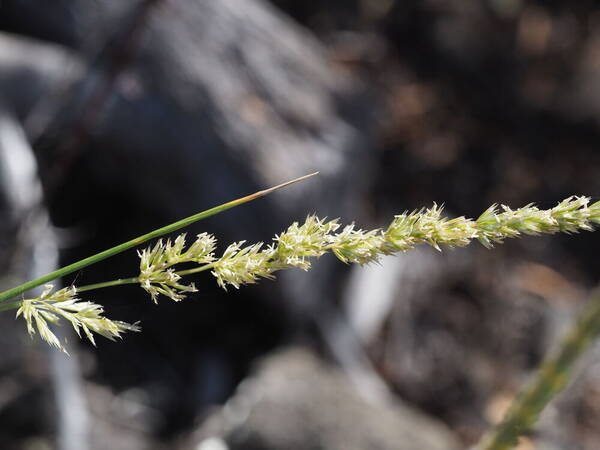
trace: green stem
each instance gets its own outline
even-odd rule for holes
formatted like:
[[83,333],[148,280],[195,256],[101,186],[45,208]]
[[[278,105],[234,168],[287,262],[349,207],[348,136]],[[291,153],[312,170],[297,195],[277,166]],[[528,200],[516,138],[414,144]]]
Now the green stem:
[[10,302],[12,303],[7,303],[0,305],[0,311],[4,311],[12,309],[15,309],[20,307],[22,303],[21,299],[20,301]]
[[483,450],[500,450],[509,449],[517,445],[519,437],[526,432],[534,425],[543,409],[567,384],[570,372],[574,364],[600,333],[600,288],[597,288],[576,323],[567,334],[555,354],[547,358],[530,384],[514,401],[502,422],[483,438],[477,448]]
[[134,277],[132,278],[122,279],[118,279],[104,282],[87,285],[76,288],[77,292],[84,292],[102,288],[107,287],[115,286],[119,286],[129,284],[139,283],[139,277]]
[[[140,281],[138,277],[132,277],[134,278],[119,279],[77,287],[77,292],[84,292],[98,289],[108,287],[139,283]],[[211,269],[215,265],[211,263],[196,268],[180,271],[174,272],[178,275],[183,276],[197,273],[205,271]]]
[[304,180],[317,174],[319,172],[315,172],[262,191],[231,201],[193,215],[138,237],[92,256],[86,258],[52,272],[36,279],[32,280],[13,288],[0,293],[0,302],[4,302],[25,292],[39,286],[82,269],[88,266],[140,245],[148,241],[188,226],[193,223],[225,211],[229,209],[243,204],[266,195],[276,190],[296,182]]
[[180,271],[174,272],[178,275],[183,276],[202,272],[213,268],[214,267],[214,263],[209,263],[211,264],[206,264],[202,266],[191,269]]

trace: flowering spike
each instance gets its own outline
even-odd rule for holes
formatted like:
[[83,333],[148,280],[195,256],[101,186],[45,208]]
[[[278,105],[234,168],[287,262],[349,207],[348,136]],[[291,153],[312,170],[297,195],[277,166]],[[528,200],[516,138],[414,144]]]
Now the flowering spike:
[[[378,229],[367,231],[358,228],[352,223],[339,230],[340,225],[337,219],[329,221],[310,214],[302,224],[295,222],[284,232],[276,236],[271,244],[266,247],[260,243],[245,246],[245,241],[230,244],[221,257],[216,260],[214,253],[216,242],[212,235],[204,233],[185,251],[184,234],[177,237],[173,243],[160,241],[153,247],[139,253],[141,274],[139,278],[142,287],[149,292],[156,303],[158,295],[164,295],[178,301],[184,298],[184,293],[196,291],[194,284],[184,285],[179,282],[181,275],[211,269],[219,286],[225,289],[230,285],[237,288],[244,284],[254,284],[261,278],[273,278],[276,271],[295,267],[304,270],[310,269],[312,259],[320,257],[330,251],[344,263],[367,264],[378,261],[380,257],[411,249],[420,244],[427,244],[439,251],[444,247],[463,247],[475,239],[488,248],[506,239],[526,235],[551,234],[559,232],[573,233],[582,230],[592,230],[592,224],[600,224],[600,201],[588,206],[589,198],[572,196],[564,200],[552,209],[542,210],[531,204],[515,210],[505,205],[492,205],[475,220],[463,217],[449,219],[442,216],[443,206],[434,203],[431,208],[418,210],[397,215],[385,230]],[[184,262],[194,262],[202,266],[198,269],[177,273],[172,266]]]
[[364,264],[375,262],[382,256],[408,250],[419,244],[428,244],[441,252],[442,247],[464,247],[477,238],[487,249],[505,239],[523,235],[551,234],[558,232],[576,232],[580,230],[591,230],[590,222],[600,223],[600,201],[588,208],[588,197],[570,197],[550,210],[541,210],[532,204],[513,210],[507,206],[491,205],[477,220],[461,217],[449,219],[442,216],[443,207],[434,203],[432,208],[418,210],[397,215],[385,231],[377,229],[369,231],[358,229],[351,223],[338,232],[339,224],[337,220],[328,222],[313,215],[307,217],[302,226],[295,222],[283,233],[276,236],[272,245],[265,250],[260,251],[262,243],[242,249],[243,242],[235,243],[228,247],[221,259],[217,260],[213,274],[222,288],[229,284],[237,288],[240,284],[255,283],[259,277],[272,278],[275,271],[295,267],[305,270],[310,268],[310,259],[317,258],[330,250],[341,262]]

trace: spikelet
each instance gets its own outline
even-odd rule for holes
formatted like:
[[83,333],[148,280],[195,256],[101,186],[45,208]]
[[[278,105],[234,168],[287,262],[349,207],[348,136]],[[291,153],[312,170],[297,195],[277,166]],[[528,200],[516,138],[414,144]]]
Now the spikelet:
[[174,242],[159,240],[153,248],[148,248],[138,253],[140,260],[140,271],[139,280],[141,287],[149,293],[156,304],[159,294],[165,295],[175,301],[179,301],[185,298],[186,293],[198,291],[193,283],[185,285],[178,281],[182,278],[171,267],[177,264],[192,262],[201,265],[213,262],[216,243],[215,237],[207,233],[201,233],[188,249],[184,251],[185,243],[185,234],[179,235]]
[[93,332],[112,340],[121,337],[121,333],[128,331],[136,332],[141,331],[137,323],[133,324],[111,320],[103,316],[103,309],[100,305],[87,301],[82,301],[76,298],[76,287],[67,287],[52,293],[53,285],[46,285],[41,296],[33,299],[24,299],[16,313],[16,317],[22,316],[26,322],[29,334],[33,336],[37,331],[47,343],[67,353],[64,346],[50,328],[48,322],[54,325],[60,325],[60,319],[62,318],[70,322],[79,337],[82,337],[81,330],[92,344],[96,346]]

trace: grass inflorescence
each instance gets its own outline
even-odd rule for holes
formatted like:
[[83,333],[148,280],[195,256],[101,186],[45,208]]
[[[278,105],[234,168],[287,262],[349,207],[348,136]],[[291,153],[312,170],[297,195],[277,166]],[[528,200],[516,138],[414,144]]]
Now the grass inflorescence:
[[[200,234],[185,253],[185,235],[178,236],[173,243],[159,241],[156,245],[141,252],[140,283],[156,301],[157,295],[162,294],[176,301],[181,300],[187,293],[195,291],[194,284],[182,285],[180,281],[182,275],[208,270],[214,275],[219,286],[225,289],[229,286],[238,288],[242,285],[255,283],[262,278],[273,278],[275,272],[291,268],[310,269],[312,260],[330,252],[344,263],[368,264],[378,262],[381,257],[409,250],[420,244],[427,244],[440,251],[444,247],[463,247],[476,240],[488,248],[505,240],[523,235],[553,234],[560,232],[570,233],[593,230],[592,225],[600,223],[600,201],[590,206],[588,197],[569,197],[550,210],[542,210],[531,204],[514,210],[506,206],[491,205],[478,219],[460,217],[449,219],[443,216],[443,208],[439,206],[396,215],[387,228],[367,231],[359,229],[353,223],[342,227],[337,219],[327,221],[310,214],[302,224],[295,222],[268,244],[261,242],[251,244],[241,241],[230,244],[219,258],[215,255],[216,237],[205,233]],[[178,272],[172,267],[180,262],[199,262],[199,268]]]
[[[71,324],[79,337],[84,336],[95,345],[94,333],[113,340],[128,331],[140,331],[139,326],[106,318],[100,305],[77,298],[77,294],[101,288],[136,283],[148,292],[155,303],[161,295],[178,302],[197,290],[194,283],[184,283],[183,277],[209,271],[222,289],[256,283],[261,279],[273,279],[277,271],[294,268],[309,270],[313,261],[330,252],[344,263],[362,265],[379,262],[382,256],[408,251],[421,244],[429,245],[440,251],[445,247],[465,247],[475,240],[488,248],[518,236],[592,231],[594,225],[600,224],[600,201],[590,205],[590,198],[574,196],[567,198],[550,209],[540,209],[532,204],[514,210],[506,206],[492,205],[476,219],[462,217],[450,218],[443,217],[443,208],[435,204],[430,208],[396,215],[386,228],[364,231],[353,223],[342,226],[338,219],[328,220],[310,214],[302,223],[294,222],[268,244],[262,243],[233,242],[218,256],[216,236],[203,232],[187,247],[185,233],[172,240],[159,240],[152,246],[138,252],[140,263],[139,276],[78,287],[73,286],[54,291],[52,285],[47,285],[41,296],[5,303],[10,299],[40,285],[195,222],[262,196],[307,176],[224,204],[181,220],[4,292],[0,293],[0,311],[17,309],[17,317],[23,317],[30,335],[38,333],[48,344],[67,352],[48,324],[58,325],[63,319]],[[484,437],[478,448],[489,450],[510,449],[522,434],[533,425],[542,409],[566,385],[569,371],[575,361],[600,332],[600,294],[597,293],[556,354],[544,363],[538,375],[531,384],[516,400],[503,421]],[[186,269],[177,268],[185,263]]]
[[[136,283],[149,293],[155,304],[161,295],[178,302],[197,289],[194,283],[184,283],[182,277],[209,270],[219,286],[225,289],[255,283],[264,278],[272,279],[277,271],[294,268],[309,270],[313,260],[331,252],[342,262],[362,265],[378,262],[381,257],[409,250],[420,244],[427,244],[440,251],[444,247],[463,247],[476,240],[488,248],[507,239],[525,235],[552,234],[560,232],[573,233],[583,230],[592,231],[592,225],[600,223],[600,201],[589,206],[589,198],[572,196],[564,200],[552,209],[542,210],[531,204],[514,210],[506,206],[493,205],[476,219],[461,217],[449,219],[443,216],[443,208],[435,204],[430,208],[396,215],[387,228],[367,231],[357,228],[354,223],[342,227],[337,219],[327,220],[310,214],[303,223],[294,222],[268,245],[262,242],[248,244],[244,241],[231,243],[220,256],[216,255],[217,241],[214,235],[202,232],[187,248],[185,233],[172,240],[159,240],[152,246],[138,252],[140,259],[140,271],[137,277],[110,281],[77,288],[71,287],[54,292],[48,287],[40,297],[2,305],[0,310],[18,308],[18,316],[24,317],[31,335],[37,329],[43,339],[57,348],[65,350],[46,323],[58,324],[61,317],[71,322],[77,332],[82,329],[87,337],[94,343],[91,331],[110,338],[119,337],[123,331],[140,331],[138,326],[110,320],[102,316],[102,307],[89,301],[83,302],[75,298],[76,293],[105,287]],[[178,264],[196,264],[192,269],[177,270]]]

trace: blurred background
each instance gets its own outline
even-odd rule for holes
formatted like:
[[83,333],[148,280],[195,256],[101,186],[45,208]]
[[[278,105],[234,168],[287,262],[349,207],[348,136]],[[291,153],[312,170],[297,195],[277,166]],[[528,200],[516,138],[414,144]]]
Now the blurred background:
[[[476,217],[493,202],[518,207],[533,202],[546,209],[572,194],[597,197],[600,190],[600,7],[592,0],[568,3],[515,0],[321,0],[309,2],[291,0],[1,0],[0,11],[0,286],[3,290],[187,215],[309,172],[320,171],[320,176],[189,227],[188,236],[207,230],[218,237],[221,250],[233,240],[265,241],[311,212],[370,228],[385,227],[395,214],[443,202],[446,214]],[[308,272],[290,271],[255,285],[223,293],[208,275],[194,280],[200,291],[180,304],[162,298],[157,306],[136,286],[98,290],[84,296],[105,306],[109,318],[142,323],[143,332],[114,343],[100,339],[96,349],[62,329],[72,355],[68,357],[27,336],[24,324],[9,313],[0,315],[0,448],[9,450],[184,449],[211,450],[395,449],[467,449],[496,421],[577,312],[599,277],[597,236],[587,233],[574,236],[533,237],[507,242],[491,251],[477,245],[441,253],[425,247],[383,261],[382,266],[348,267],[326,255]],[[600,355],[596,348],[580,365],[573,384],[544,414],[536,430],[522,440],[519,449],[598,449],[600,440]],[[139,260],[133,250],[61,281],[80,285],[136,275]]]

